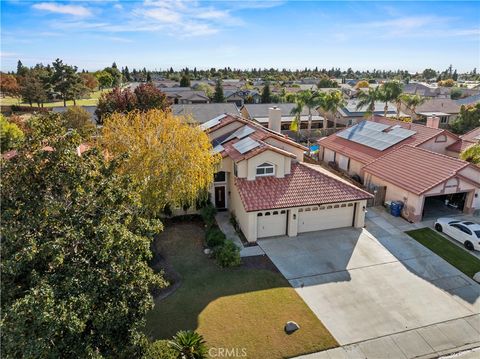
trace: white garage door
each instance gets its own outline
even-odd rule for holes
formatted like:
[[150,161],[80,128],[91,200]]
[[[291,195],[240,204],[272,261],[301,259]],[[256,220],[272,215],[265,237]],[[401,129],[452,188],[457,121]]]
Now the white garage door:
[[298,218],[298,233],[305,232],[322,230],[335,228],[348,227],[352,226],[353,222],[354,208],[354,203],[345,203],[341,204],[337,204],[324,206],[316,206],[303,208],[299,209]]
[[286,210],[275,210],[271,211],[261,212],[257,213],[257,238],[261,238],[273,236],[284,235],[286,234],[287,213]]

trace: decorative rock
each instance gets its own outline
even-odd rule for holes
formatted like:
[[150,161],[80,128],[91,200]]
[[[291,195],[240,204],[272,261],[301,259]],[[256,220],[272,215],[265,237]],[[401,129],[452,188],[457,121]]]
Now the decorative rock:
[[209,248],[205,248],[204,250],[204,254],[208,255],[211,254],[212,250]]
[[288,321],[285,326],[284,329],[287,334],[291,334],[296,331],[300,328],[298,324],[296,322],[292,321]]
[[478,283],[480,283],[480,272],[477,272],[473,277],[474,280]]

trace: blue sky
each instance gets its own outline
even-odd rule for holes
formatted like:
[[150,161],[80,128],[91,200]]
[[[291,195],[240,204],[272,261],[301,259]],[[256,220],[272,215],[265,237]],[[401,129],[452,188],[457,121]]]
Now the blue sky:
[[261,67],[298,68],[311,67],[369,69],[405,69],[411,71],[420,71],[427,67],[443,70],[451,64],[460,71],[467,71],[480,66],[480,2],[382,2],[272,1],[210,2],[175,0],[152,1],[13,1],[1,0],[1,70],[13,70],[19,58],[28,66],[39,62],[48,63],[58,57],[68,63],[90,70],[100,69],[116,61],[118,66],[145,67],[149,69],[193,67],[204,68],[229,66],[244,68]]

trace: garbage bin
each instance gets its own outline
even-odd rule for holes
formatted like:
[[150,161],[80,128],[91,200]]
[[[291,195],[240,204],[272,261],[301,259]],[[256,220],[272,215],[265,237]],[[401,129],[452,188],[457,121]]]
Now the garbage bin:
[[396,217],[400,217],[401,216],[401,212],[403,208],[404,205],[403,202],[399,201],[392,201],[390,207],[390,214]]

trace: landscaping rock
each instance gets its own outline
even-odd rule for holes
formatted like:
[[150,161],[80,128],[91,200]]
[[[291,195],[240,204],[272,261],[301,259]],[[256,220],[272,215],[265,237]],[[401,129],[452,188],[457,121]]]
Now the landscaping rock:
[[296,331],[300,328],[298,324],[296,322],[292,321],[288,321],[285,326],[284,329],[287,334],[291,334]]
[[211,254],[212,250],[209,248],[205,248],[204,250],[204,254],[209,255]]
[[477,272],[473,277],[474,280],[478,283],[480,283],[480,272]]

